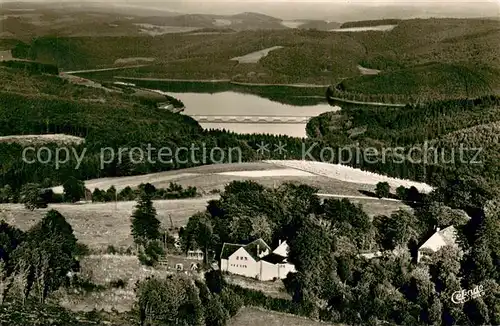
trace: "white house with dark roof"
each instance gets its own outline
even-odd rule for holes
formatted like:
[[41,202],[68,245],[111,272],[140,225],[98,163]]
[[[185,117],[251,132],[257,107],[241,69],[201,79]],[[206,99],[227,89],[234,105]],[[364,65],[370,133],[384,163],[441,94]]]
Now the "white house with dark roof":
[[436,252],[442,248],[442,247],[449,246],[456,248],[459,248],[457,241],[457,231],[454,226],[450,226],[442,230],[437,228],[435,233],[418,249],[417,262],[420,262],[424,257],[429,256],[428,253],[432,252]]
[[295,272],[295,266],[287,262],[288,252],[288,246],[285,241],[280,243],[278,247],[272,252],[270,247],[261,238],[246,245],[232,244],[224,243],[221,254],[221,270],[230,273],[252,278],[256,278],[263,281],[267,281],[275,279],[283,279],[287,277],[288,273]]

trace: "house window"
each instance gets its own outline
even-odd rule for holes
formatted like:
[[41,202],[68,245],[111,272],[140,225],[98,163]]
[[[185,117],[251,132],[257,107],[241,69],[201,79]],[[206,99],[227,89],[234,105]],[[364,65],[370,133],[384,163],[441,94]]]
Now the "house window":
[[239,256],[236,256],[236,260],[239,260]]
[[247,261],[249,259],[246,257],[244,257],[244,260]]

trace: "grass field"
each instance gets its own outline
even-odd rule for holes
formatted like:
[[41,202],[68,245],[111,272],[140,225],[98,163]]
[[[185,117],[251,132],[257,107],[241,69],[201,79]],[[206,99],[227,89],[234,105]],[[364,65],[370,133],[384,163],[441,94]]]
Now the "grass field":
[[[85,204],[77,205],[65,204],[49,205],[49,209],[56,209],[64,216],[73,227],[76,237],[96,251],[105,251],[108,246],[112,245],[117,248],[125,249],[133,245],[133,239],[130,233],[130,217],[136,204],[135,202],[118,202],[117,204],[113,203]],[[218,197],[203,197],[205,198],[180,200],[156,201],[155,206],[158,213],[158,218],[164,227],[170,227],[170,215],[175,228],[184,226],[192,215],[206,209],[207,201]],[[31,211],[25,209],[23,205],[0,204],[0,219],[4,219],[7,223],[17,226],[23,230],[27,230],[43,218],[47,211],[46,209]],[[352,202],[361,204],[370,217],[383,214],[388,215],[399,209],[410,209],[405,205],[399,202],[381,201],[368,199],[352,199]]]
[[272,281],[265,282],[241,276],[234,274],[226,274],[225,278],[227,282],[241,287],[258,291],[261,291],[270,297],[286,299],[291,301],[291,296],[287,293],[282,280]]
[[[49,209],[54,209],[59,211],[73,227],[76,237],[92,249],[98,251],[104,251],[110,244],[118,248],[125,249],[133,245],[133,239],[130,232],[130,217],[137,202],[117,202],[119,203],[85,204],[81,205],[61,204],[49,205]],[[208,198],[181,200],[158,201],[154,203],[158,213],[157,218],[161,221],[163,226],[170,227],[170,215],[175,227],[179,227],[185,225],[189,217],[198,212],[205,210]],[[15,225],[23,230],[27,230],[43,218],[48,209],[33,211],[26,210],[23,205],[0,205],[0,219],[4,219],[7,223]]]
[[[57,300],[62,306],[74,311],[91,311],[95,309],[98,311],[104,310],[110,313],[114,309],[120,312],[130,311],[136,301],[134,290],[135,283],[150,276],[155,276],[162,277],[169,273],[165,270],[152,268],[141,265],[136,256],[109,255],[91,255],[84,258],[81,262],[81,277],[95,284],[107,287],[105,290],[91,292],[83,295],[77,295],[65,292],[59,293]],[[110,282],[121,280],[125,281],[125,287],[118,289],[109,287]]]
[[[226,185],[233,181],[253,180],[268,187],[277,186],[285,182],[300,183],[306,184],[316,188],[322,193],[352,196],[360,196],[360,191],[374,191],[375,183],[371,180],[364,183],[359,178],[354,183],[347,180],[335,178],[335,175],[322,174],[316,170],[306,171],[299,169],[295,166],[286,166],[287,161],[278,161],[270,163],[263,162],[224,164],[203,166],[180,170],[128,177],[112,178],[105,178],[86,181],[86,187],[93,191],[95,187],[106,190],[112,186],[120,190],[128,186],[136,187],[142,183],[150,183],[159,188],[167,188],[172,181],[185,187],[191,186],[196,187],[201,194],[208,195],[214,190],[223,190]],[[62,193],[62,187],[53,188],[56,193]],[[299,161],[294,161],[299,165]]]
[[258,326],[262,325],[269,326],[323,326],[332,325],[292,315],[269,311],[251,307],[245,307],[229,322],[229,326]]
[[[158,187],[168,187],[170,182],[176,182],[184,187],[195,186],[204,196],[199,198],[178,200],[165,200],[155,201],[158,217],[164,227],[171,228],[170,216],[175,227],[184,226],[192,215],[205,209],[209,200],[218,198],[218,195],[209,195],[214,189],[223,190],[226,185],[233,181],[252,180],[268,187],[278,186],[283,183],[288,182],[299,184],[306,184],[317,188],[320,193],[348,196],[353,196],[353,202],[362,204],[370,217],[383,214],[389,215],[400,208],[409,209],[409,207],[396,201],[375,200],[370,197],[365,196],[359,191],[366,191],[373,192],[375,188],[374,184],[367,184],[347,182],[319,175],[310,175],[302,172],[291,174],[290,169],[280,168],[273,164],[259,162],[258,163],[230,164],[205,166],[182,170],[142,176],[107,179],[100,179],[87,182],[87,187],[96,186],[106,189],[113,185],[119,189],[129,185],[133,187],[145,182],[149,182]],[[132,246],[133,240],[130,231],[130,218],[136,204],[135,202],[119,202],[113,203],[66,204],[51,204],[48,209],[30,211],[19,204],[10,204],[0,205],[0,218],[24,230],[28,229],[41,219],[49,209],[56,209],[64,216],[72,226],[78,239],[97,251],[103,251],[110,245],[124,249]],[[237,175],[226,175],[228,171]],[[269,170],[276,175],[271,176]]]

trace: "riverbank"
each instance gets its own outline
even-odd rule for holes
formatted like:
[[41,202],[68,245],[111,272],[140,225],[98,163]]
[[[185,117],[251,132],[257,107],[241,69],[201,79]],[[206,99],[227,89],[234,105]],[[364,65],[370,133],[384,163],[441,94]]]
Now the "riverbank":
[[127,80],[150,81],[178,82],[205,83],[228,83],[233,85],[244,86],[274,86],[285,87],[308,88],[326,88],[330,86],[329,84],[292,84],[270,83],[272,84],[264,83],[256,83],[240,82],[234,81],[230,79],[213,79],[209,80],[205,79],[197,79],[193,80],[187,79],[156,78],[127,77],[121,76],[114,76],[115,79]]

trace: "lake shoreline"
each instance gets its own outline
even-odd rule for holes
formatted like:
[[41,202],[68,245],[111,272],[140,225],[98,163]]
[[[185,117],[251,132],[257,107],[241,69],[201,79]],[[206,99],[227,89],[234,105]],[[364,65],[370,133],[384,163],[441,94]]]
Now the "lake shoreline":
[[181,82],[204,83],[228,83],[233,85],[244,86],[273,86],[288,87],[311,88],[326,88],[332,85],[328,84],[305,84],[299,83],[291,84],[271,83],[273,84],[261,83],[254,83],[240,82],[234,81],[230,79],[216,79],[212,80],[196,79],[182,79],[160,78],[156,78],[134,77],[114,76],[115,79],[129,80],[148,81],[154,81],[177,82]]

